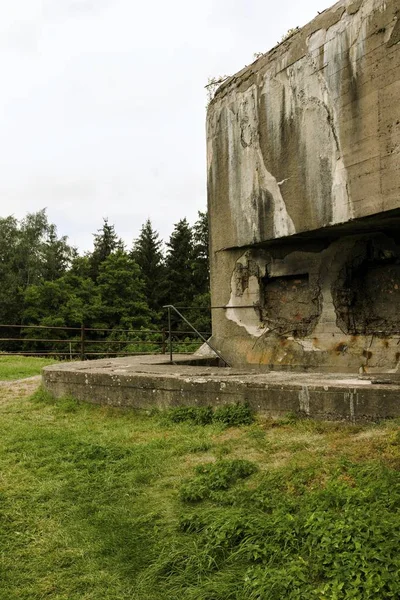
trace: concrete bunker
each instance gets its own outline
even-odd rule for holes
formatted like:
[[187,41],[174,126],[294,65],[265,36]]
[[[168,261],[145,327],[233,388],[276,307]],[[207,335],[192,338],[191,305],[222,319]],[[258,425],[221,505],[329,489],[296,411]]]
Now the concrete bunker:
[[211,290],[213,310],[213,343],[234,366],[252,365],[264,369],[347,371],[395,371],[399,368],[400,314],[400,255],[399,251],[400,197],[400,46],[398,39],[399,9],[397,0],[341,0],[296,33],[222,84],[210,105],[207,116],[208,200],[210,220]]

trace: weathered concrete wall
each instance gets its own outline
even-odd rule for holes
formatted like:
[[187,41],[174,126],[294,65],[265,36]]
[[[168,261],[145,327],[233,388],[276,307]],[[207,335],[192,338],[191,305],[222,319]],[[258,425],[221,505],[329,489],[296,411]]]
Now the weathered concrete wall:
[[279,417],[291,412],[304,416],[319,419],[366,421],[400,417],[399,394],[400,390],[399,380],[375,382],[355,376],[324,374],[254,373],[226,368],[186,366],[179,358],[176,365],[168,365],[162,356],[137,356],[52,365],[43,369],[42,379],[44,387],[55,397],[72,396],[80,400],[96,404],[151,410],[155,408],[164,409],[175,406],[218,406],[238,402],[247,402],[256,411],[270,417]]
[[342,0],[280,45],[223,84],[209,107],[207,123],[209,203],[211,242],[212,305],[230,307],[213,310],[213,341],[232,364],[252,363],[275,368],[307,368],[341,370],[396,370],[400,362],[400,230],[400,6],[398,0]]

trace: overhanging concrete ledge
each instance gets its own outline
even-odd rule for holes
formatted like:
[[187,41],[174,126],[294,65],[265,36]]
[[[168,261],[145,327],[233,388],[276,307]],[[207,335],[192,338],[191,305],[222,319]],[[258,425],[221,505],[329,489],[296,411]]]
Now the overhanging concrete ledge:
[[291,412],[318,419],[357,421],[370,421],[388,418],[400,417],[400,380],[390,381],[390,376],[386,374],[383,384],[354,375],[344,374],[272,372],[266,373],[238,369],[188,365],[191,355],[176,358],[175,365],[169,365],[165,356],[140,356],[58,364],[43,368],[42,376],[43,386],[55,397],[72,396],[79,400],[97,404],[149,410],[153,408],[163,409],[179,405],[202,406],[210,405],[215,406],[238,402],[247,402],[255,411],[271,417],[279,417]]

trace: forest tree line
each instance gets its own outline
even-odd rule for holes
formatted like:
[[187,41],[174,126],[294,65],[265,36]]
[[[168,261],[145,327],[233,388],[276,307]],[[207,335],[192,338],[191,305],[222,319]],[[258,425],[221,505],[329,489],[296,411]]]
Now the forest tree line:
[[[59,236],[55,224],[50,223],[45,209],[18,220],[12,216],[0,219],[0,324],[32,326],[79,327],[106,329],[108,339],[121,339],[122,330],[156,331],[166,326],[165,303],[187,308],[184,314],[201,331],[210,331],[210,312],[207,214],[199,211],[197,221],[191,226],[185,218],[177,223],[165,245],[149,219],[142,226],[138,236],[128,248],[118,235],[113,224],[104,219],[102,227],[94,234],[92,250],[81,255],[76,248],[69,244],[67,236]],[[46,333],[28,328],[22,331],[22,337],[49,337]],[[10,351],[10,346],[2,342],[0,349]],[[2,328],[0,336],[11,335]],[[183,326],[174,319],[174,328]]]

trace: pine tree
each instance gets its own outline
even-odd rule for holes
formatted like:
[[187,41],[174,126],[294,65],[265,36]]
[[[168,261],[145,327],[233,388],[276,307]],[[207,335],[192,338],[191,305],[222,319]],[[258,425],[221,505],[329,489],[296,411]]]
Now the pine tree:
[[193,227],[193,233],[194,247],[192,268],[193,274],[193,281],[194,295],[190,311],[188,311],[187,317],[192,324],[200,331],[209,333],[211,330],[211,316],[210,303],[211,305],[210,290],[209,251],[209,238],[208,217],[207,212],[198,211],[198,218]]
[[209,261],[209,239],[208,216],[207,212],[198,211],[198,218],[193,227],[193,239],[194,243],[193,254],[193,283],[195,290],[194,292],[196,296],[209,293],[210,282]]
[[140,269],[133,259],[120,249],[106,257],[108,258],[100,265],[98,280],[98,288],[101,298],[101,312],[102,318],[109,328],[117,327],[132,328],[150,327],[150,312],[144,293],[144,283],[141,277]]
[[131,256],[135,261],[139,265],[144,283],[144,291],[149,308],[155,313],[159,313],[162,309],[163,300],[163,296],[165,289],[165,265],[162,250],[162,242],[159,238],[159,234],[153,228],[149,218],[142,226],[139,237],[135,240],[131,254]]
[[44,243],[43,252],[43,278],[48,281],[53,281],[63,275],[66,271],[71,261],[74,252],[67,242],[67,235],[60,238],[57,237],[57,228],[53,223],[48,226],[47,239]]
[[68,274],[80,277],[86,278],[90,278],[91,272],[91,263],[90,261],[91,255],[80,256],[74,247],[72,250],[72,257],[71,264],[68,270]]
[[94,248],[89,257],[90,265],[90,274],[92,279],[96,282],[98,277],[101,264],[107,259],[109,255],[119,249],[123,249],[124,246],[122,241],[116,233],[114,225],[110,225],[105,217],[102,228],[94,235]]
[[185,217],[176,224],[167,244],[166,269],[166,299],[167,303],[177,306],[190,306],[193,299],[194,292],[193,281],[193,237],[192,230]]

